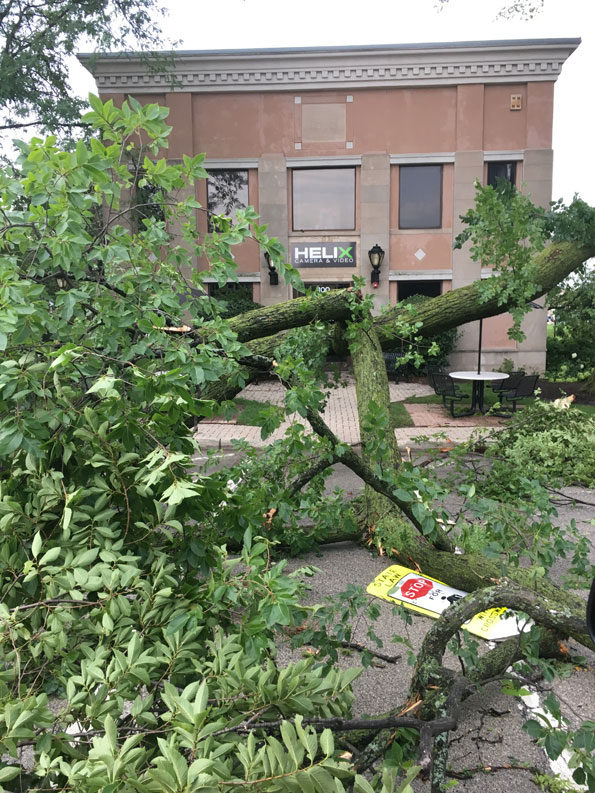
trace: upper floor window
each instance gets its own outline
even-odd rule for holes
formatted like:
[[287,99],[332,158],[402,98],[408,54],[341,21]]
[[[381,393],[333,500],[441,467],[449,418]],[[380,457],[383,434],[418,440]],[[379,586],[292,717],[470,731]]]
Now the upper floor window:
[[496,187],[498,180],[504,180],[509,182],[514,186],[516,182],[516,162],[512,161],[508,162],[488,162],[487,183],[489,186]]
[[209,231],[213,230],[210,219],[211,215],[223,215],[235,221],[237,209],[245,209],[248,205],[248,170],[213,170],[209,172],[207,183],[207,207],[209,214]]
[[405,229],[415,229],[440,228],[442,215],[442,165],[401,165],[399,172],[399,227]]
[[293,230],[355,230],[355,168],[318,168],[314,169],[293,169],[292,182]]

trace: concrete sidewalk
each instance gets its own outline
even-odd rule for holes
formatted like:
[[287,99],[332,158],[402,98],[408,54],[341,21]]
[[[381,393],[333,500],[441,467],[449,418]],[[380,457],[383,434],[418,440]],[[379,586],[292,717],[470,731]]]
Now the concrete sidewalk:
[[[414,440],[419,436],[439,434],[444,435],[454,442],[466,441],[479,426],[496,426],[502,421],[497,419],[487,419],[483,416],[452,419],[440,405],[408,405],[416,427],[396,429],[396,436],[400,446],[418,446],[421,442]],[[195,436],[202,448],[225,448],[231,446],[233,440],[243,440],[253,447],[262,448],[283,437],[288,427],[294,422],[304,423],[305,419],[294,413],[286,419],[276,431],[263,440],[260,427],[211,420],[202,422],[198,426]],[[344,442],[354,446],[360,442],[355,383],[351,375],[343,378],[344,385],[330,391],[326,408],[323,415],[325,421],[332,431]],[[259,384],[251,384],[237,396],[242,398],[279,405],[284,405],[285,390],[279,382],[267,381]],[[413,396],[425,396],[434,394],[432,387],[417,383],[389,383],[391,401],[401,401]]]

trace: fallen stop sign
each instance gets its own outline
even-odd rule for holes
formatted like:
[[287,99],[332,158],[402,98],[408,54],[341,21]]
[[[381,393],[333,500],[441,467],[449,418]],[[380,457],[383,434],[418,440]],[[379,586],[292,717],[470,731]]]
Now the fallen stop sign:
[[407,580],[401,590],[402,596],[408,599],[413,600],[424,596],[432,590],[433,586],[433,582],[424,578],[419,577]]

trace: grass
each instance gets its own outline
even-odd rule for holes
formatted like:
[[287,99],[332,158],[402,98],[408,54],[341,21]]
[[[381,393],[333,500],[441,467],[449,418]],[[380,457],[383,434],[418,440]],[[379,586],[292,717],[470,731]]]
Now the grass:
[[215,414],[213,418],[221,418],[227,420],[234,420],[238,424],[261,427],[263,424],[263,412],[273,411],[278,412],[281,417],[283,413],[282,408],[269,402],[260,402],[260,401],[238,398],[233,400],[230,409]]
[[405,428],[414,426],[413,420],[407,410],[403,401],[390,402],[390,412],[396,428]]

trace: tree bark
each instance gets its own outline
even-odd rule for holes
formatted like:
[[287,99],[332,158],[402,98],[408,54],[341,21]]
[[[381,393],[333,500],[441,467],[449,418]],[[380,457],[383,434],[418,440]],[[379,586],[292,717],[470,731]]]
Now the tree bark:
[[317,320],[327,322],[346,319],[352,314],[353,303],[361,301],[361,294],[353,288],[338,290],[332,290],[327,293],[319,293],[314,296],[298,298],[241,314],[229,320],[230,326],[242,342],[273,335],[283,330],[306,325]]

